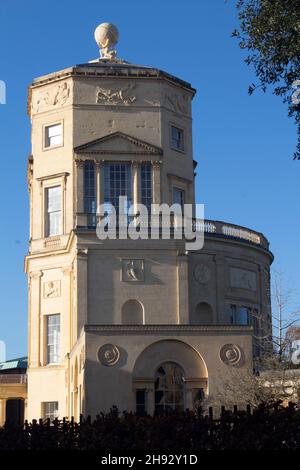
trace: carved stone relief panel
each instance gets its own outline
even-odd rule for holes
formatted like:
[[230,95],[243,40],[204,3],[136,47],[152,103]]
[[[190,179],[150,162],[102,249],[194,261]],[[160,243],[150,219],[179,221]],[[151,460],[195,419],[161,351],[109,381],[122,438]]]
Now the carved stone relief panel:
[[36,92],[35,97],[32,103],[32,112],[36,113],[53,108],[63,106],[69,101],[71,92],[70,85],[66,82],[61,83],[50,88],[46,91]]
[[211,277],[211,273],[210,269],[206,264],[202,263],[198,263],[195,267],[193,272],[194,278],[198,283],[202,284],[206,284],[210,281]]
[[59,280],[55,280],[53,281],[48,281],[43,283],[43,297],[46,299],[60,297],[61,293],[61,281]]
[[188,95],[184,94],[180,94],[174,93],[170,94],[168,92],[165,96],[165,101],[166,107],[170,109],[175,112],[182,114],[188,114],[189,112],[189,99]]
[[234,267],[230,267],[230,286],[236,288],[244,289],[249,290],[255,292],[257,289],[257,275],[255,272],[239,268]]
[[135,102],[137,98],[133,91],[135,87],[135,83],[129,83],[121,88],[117,88],[111,89],[98,87],[96,94],[96,104],[112,105],[116,105],[120,104],[127,105],[131,104]]
[[144,260],[140,259],[123,259],[122,262],[122,281],[129,282],[139,282],[144,281]]

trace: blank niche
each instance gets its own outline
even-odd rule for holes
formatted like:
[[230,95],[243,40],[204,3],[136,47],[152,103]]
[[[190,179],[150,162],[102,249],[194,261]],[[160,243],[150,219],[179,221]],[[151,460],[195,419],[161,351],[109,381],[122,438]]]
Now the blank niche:
[[208,303],[204,302],[200,302],[200,303],[196,305],[195,311],[191,323],[195,325],[209,325],[213,324],[213,312],[212,308]]
[[122,324],[127,325],[140,325],[144,324],[144,308],[140,301],[134,300],[128,300],[123,304],[122,309]]

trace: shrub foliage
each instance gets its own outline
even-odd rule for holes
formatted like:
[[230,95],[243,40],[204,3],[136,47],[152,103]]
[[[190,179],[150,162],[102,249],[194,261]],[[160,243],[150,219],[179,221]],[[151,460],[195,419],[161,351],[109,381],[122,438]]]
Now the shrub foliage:
[[211,408],[206,416],[200,408],[197,414],[189,411],[179,414],[172,413],[158,416],[139,416],[129,413],[120,414],[117,409],[113,409],[107,414],[98,415],[93,422],[90,418],[82,419],[77,423],[72,420],[56,420],[52,423],[40,420],[17,427],[6,425],[0,429],[0,450],[16,450],[65,449],[118,451],[122,450],[127,452],[140,450],[182,453],[205,450],[252,449],[296,449],[300,447],[300,411],[293,403],[284,408],[279,402],[271,405],[262,404],[254,410],[237,411],[236,407],[233,411],[223,409],[218,418],[214,417]]

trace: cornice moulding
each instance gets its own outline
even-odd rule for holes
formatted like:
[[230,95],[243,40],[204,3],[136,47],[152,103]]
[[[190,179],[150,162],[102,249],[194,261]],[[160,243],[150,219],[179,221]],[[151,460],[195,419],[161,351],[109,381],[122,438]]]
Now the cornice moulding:
[[92,332],[98,332],[114,334],[125,333],[136,333],[143,334],[161,333],[163,334],[168,333],[195,332],[193,333],[209,332],[214,333],[218,332],[223,333],[241,333],[252,334],[252,327],[242,326],[220,325],[201,326],[193,325],[119,325],[85,325],[83,330],[87,333]]

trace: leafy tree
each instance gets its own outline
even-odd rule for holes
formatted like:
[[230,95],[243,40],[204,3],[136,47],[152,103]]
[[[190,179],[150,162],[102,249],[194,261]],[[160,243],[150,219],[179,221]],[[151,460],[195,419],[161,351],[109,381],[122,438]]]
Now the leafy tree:
[[233,32],[233,36],[238,38],[240,47],[248,51],[248,55],[244,62],[254,67],[259,84],[251,84],[248,91],[250,95],[259,87],[265,92],[270,86],[275,95],[282,97],[284,102],[288,104],[288,114],[295,119],[298,131],[298,143],[293,158],[300,160],[300,0],[239,0],[237,4],[239,23],[239,28]]

